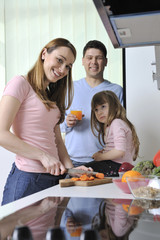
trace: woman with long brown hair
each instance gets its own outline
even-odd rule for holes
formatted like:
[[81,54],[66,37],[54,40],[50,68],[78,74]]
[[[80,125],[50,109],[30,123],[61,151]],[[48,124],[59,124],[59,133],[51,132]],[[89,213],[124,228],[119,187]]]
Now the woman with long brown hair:
[[[61,135],[59,125],[64,119],[65,110],[71,105],[72,97],[72,66],[76,58],[76,51],[74,47],[68,40],[62,38],[58,38],[51,41],[42,49],[38,58],[35,64],[26,76],[16,76],[11,79],[5,88],[0,104],[0,145],[6,149],[16,154],[16,157],[6,183],[3,195],[3,204],[7,203],[47,188],[59,183],[59,179],[65,177],[66,168],[72,168],[73,166],[65,147]],[[66,95],[68,97],[67,106],[65,102]]]

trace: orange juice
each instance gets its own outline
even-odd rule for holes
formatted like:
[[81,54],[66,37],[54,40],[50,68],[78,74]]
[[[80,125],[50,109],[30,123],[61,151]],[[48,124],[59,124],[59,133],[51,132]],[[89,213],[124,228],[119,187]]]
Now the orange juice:
[[73,237],[79,237],[80,236],[82,231],[82,227],[78,227],[75,231],[70,234],[72,238]]
[[78,120],[82,120],[82,111],[80,110],[71,110],[71,114],[75,115],[76,116]]

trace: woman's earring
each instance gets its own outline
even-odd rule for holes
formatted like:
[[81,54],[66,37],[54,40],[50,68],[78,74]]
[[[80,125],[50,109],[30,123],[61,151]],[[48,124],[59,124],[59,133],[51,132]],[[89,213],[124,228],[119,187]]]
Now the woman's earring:
[[42,60],[46,60],[45,59],[46,48],[45,48],[42,53],[41,58]]

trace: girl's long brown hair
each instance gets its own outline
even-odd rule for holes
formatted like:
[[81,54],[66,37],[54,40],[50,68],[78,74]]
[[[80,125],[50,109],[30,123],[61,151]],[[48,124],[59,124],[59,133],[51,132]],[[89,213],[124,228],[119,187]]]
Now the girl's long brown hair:
[[110,126],[110,125],[115,118],[122,119],[122,120],[127,123],[132,132],[133,146],[135,147],[135,151],[134,155],[133,160],[137,160],[136,159],[138,155],[140,142],[139,144],[139,141],[138,136],[137,136],[135,128],[131,122],[127,119],[126,115],[126,111],[124,107],[121,104],[118,98],[114,92],[110,91],[103,91],[94,95],[92,99],[91,106],[91,128],[94,135],[96,136],[96,132],[98,132],[98,139],[101,144],[102,144],[101,138],[102,139],[104,144],[104,140],[105,130],[104,123],[100,123],[97,119],[95,115],[95,107],[96,109],[97,105],[101,105],[105,103],[108,103],[109,107],[108,121],[105,124],[105,126]]
[[[32,68],[28,73],[27,75],[27,79],[30,84],[41,100],[49,111],[52,107],[53,109],[55,105],[56,104],[60,110],[61,114],[61,116],[59,122],[60,123],[64,121],[65,113],[66,110],[70,107],[73,97],[73,88],[72,73],[72,69],[70,69],[68,75],[59,80],[55,83],[50,83],[48,89],[45,88],[45,78],[46,78],[43,67],[42,53],[44,49],[47,49],[47,52],[50,53],[59,47],[68,47],[72,52],[75,58],[76,58],[76,50],[72,44],[66,39],[62,38],[58,38],[49,42],[41,51],[37,60],[35,64]],[[67,101],[66,99],[67,96]]]

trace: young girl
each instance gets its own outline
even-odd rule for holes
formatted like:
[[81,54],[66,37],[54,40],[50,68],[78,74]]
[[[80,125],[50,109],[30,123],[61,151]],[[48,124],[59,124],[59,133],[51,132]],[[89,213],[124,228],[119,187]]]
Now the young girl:
[[126,116],[126,112],[124,108],[121,104],[117,96],[111,91],[103,91],[94,95],[92,99],[91,106],[91,127],[95,136],[98,131],[98,138],[100,143],[105,145],[102,151],[97,152],[93,154],[93,158],[95,161],[110,160],[119,164],[126,162],[132,163],[132,161],[136,160],[139,150],[139,140],[134,127],[132,123],[128,120]]

